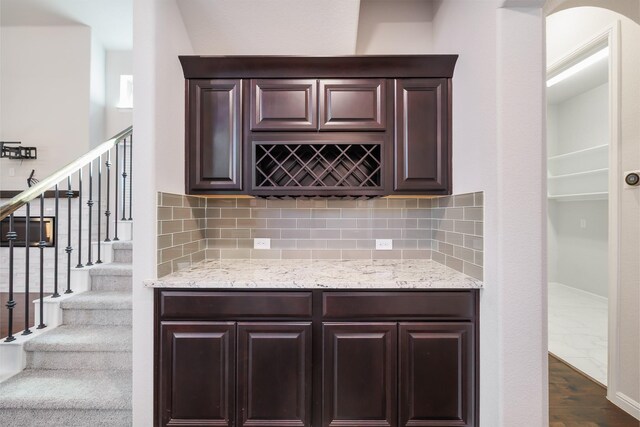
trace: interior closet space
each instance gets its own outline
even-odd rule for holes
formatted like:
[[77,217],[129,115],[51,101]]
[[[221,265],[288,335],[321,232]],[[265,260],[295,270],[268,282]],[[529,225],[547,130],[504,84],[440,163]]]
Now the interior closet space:
[[609,48],[605,39],[604,43],[596,43],[575,54],[555,69],[550,70],[547,81],[548,157],[548,201],[549,287],[549,351],[602,384],[607,384],[608,217],[609,159]]

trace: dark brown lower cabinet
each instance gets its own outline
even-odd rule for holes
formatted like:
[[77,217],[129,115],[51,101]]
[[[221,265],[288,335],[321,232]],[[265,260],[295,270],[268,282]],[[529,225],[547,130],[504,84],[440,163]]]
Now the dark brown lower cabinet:
[[469,323],[399,323],[399,392],[400,396],[399,405],[401,426],[429,427],[468,426],[475,425],[472,411],[474,390],[473,368],[474,340],[473,325]]
[[160,362],[161,380],[156,384],[160,389],[160,404],[162,408],[161,426],[220,426],[231,427],[235,425],[235,357],[236,341],[235,322],[162,322],[160,329],[161,338],[160,347]]
[[290,426],[311,427],[311,322],[305,323],[238,323],[238,426],[247,427],[276,426]]
[[397,323],[324,323],[323,328],[323,427],[360,427],[397,426]]
[[[177,290],[156,289],[156,374],[155,426],[301,427],[478,427],[478,290],[382,291],[249,291]],[[282,310],[299,295],[307,302],[297,310]],[[417,304],[407,303],[408,295],[421,302]],[[228,314],[222,320],[219,310],[225,307]],[[376,306],[380,297],[388,303]],[[212,311],[209,317],[204,310],[208,305]]]

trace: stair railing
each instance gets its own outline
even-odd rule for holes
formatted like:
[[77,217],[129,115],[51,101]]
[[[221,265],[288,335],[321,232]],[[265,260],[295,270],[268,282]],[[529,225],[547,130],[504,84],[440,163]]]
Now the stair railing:
[[[2,230],[6,230],[6,245],[8,249],[8,269],[7,334],[4,342],[14,341],[14,311],[19,304],[15,299],[15,250],[24,249],[24,328],[21,335],[31,335],[30,306],[30,247],[39,247],[39,322],[36,329],[45,328],[44,317],[45,269],[53,268],[51,298],[60,297],[59,281],[60,277],[59,246],[60,219],[61,207],[60,198],[66,198],[66,219],[67,245],[64,249],[66,256],[66,284],[64,294],[73,293],[71,278],[71,267],[80,268],[102,263],[101,242],[119,241],[118,232],[119,200],[122,205],[122,220],[132,220],[132,153],[133,129],[129,127],[11,199],[0,207],[0,218]],[[45,198],[53,197],[54,217],[45,219]],[[54,251],[53,265],[45,265],[45,251],[53,245]],[[39,214],[32,218],[31,202],[39,198]],[[87,221],[86,234],[83,238],[83,216]],[[32,241],[31,232],[38,232],[38,242]],[[72,253],[75,249],[77,256],[77,264],[73,266]],[[72,235],[75,231],[78,235],[73,247]],[[83,172],[88,173],[88,183],[83,180]],[[24,217],[16,216],[22,208],[24,208]],[[92,247],[97,242],[95,261]],[[73,209],[73,199],[77,199],[77,207]],[[113,221],[113,237],[110,232],[110,225]],[[82,198],[88,193],[85,206]],[[86,250],[86,258],[83,258],[83,246]],[[102,226],[102,215],[104,215],[104,232]],[[116,191],[110,191],[113,184]],[[97,200],[93,199],[97,191]]]

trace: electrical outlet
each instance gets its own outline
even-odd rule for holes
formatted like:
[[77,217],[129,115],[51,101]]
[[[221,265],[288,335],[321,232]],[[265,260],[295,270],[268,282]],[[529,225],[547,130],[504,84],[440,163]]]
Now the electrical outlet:
[[585,229],[587,228],[587,220],[585,219],[580,219],[580,228]]
[[254,241],[254,249],[270,249],[270,238],[255,238]]
[[14,177],[15,175],[15,168],[9,168],[8,176],[10,177]]
[[391,250],[393,246],[392,241],[392,239],[376,239],[376,250]]

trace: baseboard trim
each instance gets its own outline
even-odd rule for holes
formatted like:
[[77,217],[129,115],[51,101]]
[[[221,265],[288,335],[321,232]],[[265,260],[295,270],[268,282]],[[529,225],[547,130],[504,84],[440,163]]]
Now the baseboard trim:
[[607,394],[607,399],[620,408],[632,416],[640,421],[640,403],[634,400],[625,394],[620,392],[618,392],[611,395]]

